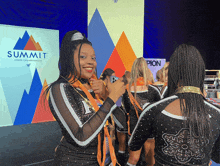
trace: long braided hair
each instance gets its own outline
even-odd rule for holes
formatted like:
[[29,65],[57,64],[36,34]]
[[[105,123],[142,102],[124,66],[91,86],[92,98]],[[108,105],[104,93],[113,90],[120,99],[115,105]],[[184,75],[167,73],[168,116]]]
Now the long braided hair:
[[[79,31],[75,30],[74,30],[66,33],[62,40],[60,51],[60,54],[58,67],[60,72],[59,75],[58,79],[47,87],[47,88],[45,92],[45,97],[47,93],[48,94],[49,91],[52,86],[61,80],[62,77],[69,81],[72,77],[73,75],[74,79],[73,82],[77,81],[81,76],[80,58],[80,53],[82,45],[84,44],[88,44],[92,46],[92,43],[84,36],[78,39],[73,39],[73,35],[78,34],[81,36],[82,35]],[[78,76],[77,77],[77,72],[74,61],[74,53],[76,50],[78,46],[79,46],[78,62],[80,70],[80,75]]]
[[[205,65],[200,53],[195,47],[187,44],[183,44],[178,46],[171,57],[169,66],[168,75],[168,90],[169,96],[175,94],[178,87],[183,86],[192,86],[200,88],[201,92],[203,92],[203,86],[205,74]],[[204,140],[209,138],[211,133],[208,111],[205,109],[204,98],[202,95],[194,93],[182,93],[178,94],[180,101],[180,105],[181,111],[183,116],[187,118],[185,125],[188,129],[189,126],[190,137],[194,136],[199,136],[200,140]]]

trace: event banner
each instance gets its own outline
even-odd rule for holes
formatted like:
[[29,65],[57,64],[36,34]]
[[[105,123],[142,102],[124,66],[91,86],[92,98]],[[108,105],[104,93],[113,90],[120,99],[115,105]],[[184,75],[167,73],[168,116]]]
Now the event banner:
[[88,39],[91,41],[96,54],[97,64],[97,72],[98,78],[106,68],[112,68],[115,72],[116,76],[121,77],[126,70],[131,72],[131,68],[135,59],[143,56],[144,19],[144,0],[137,0],[133,1],[123,0],[110,0],[106,1],[100,0],[88,0]]
[[165,65],[166,61],[166,59],[162,59],[150,58],[145,58],[146,61],[148,65],[148,67],[151,71],[154,77],[154,80],[157,81],[158,81],[156,78],[157,71],[161,69]]
[[[54,30],[26,27],[3,25],[0,24],[0,127],[5,126],[25,124],[36,123],[50,121],[55,121],[49,109],[47,99],[48,101],[48,96],[42,97],[47,86],[58,78],[59,71],[58,69],[59,47],[59,30]],[[39,102],[44,101],[46,102]]]

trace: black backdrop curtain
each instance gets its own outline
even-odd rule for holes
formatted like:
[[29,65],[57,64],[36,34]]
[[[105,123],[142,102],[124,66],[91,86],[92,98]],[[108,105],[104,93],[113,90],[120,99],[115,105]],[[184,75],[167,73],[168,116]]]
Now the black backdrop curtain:
[[[219,17],[220,13],[217,2],[205,0],[165,0],[167,1],[159,0],[145,0],[144,48],[144,58],[165,58],[168,60],[176,46],[182,43],[188,43],[197,47],[201,52],[206,63],[207,69],[219,69],[220,60],[219,56],[220,52],[220,45],[219,47],[220,39],[220,21]],[[75,29],[79,30],[87,35],[87,0],[61,0],[34,0],[30,1],[24,0],[12,0],[8,1],[0,1],[0,24],[5,24],[23,26],[56,29],[60,31],[60,42],[67,31]]]
[[144,58],[165,58],[168,62],[170,57],[174,50],[179,44],[186,43],[196,46],[200,51],[203,57],[206,64],[206,69],[220,69],[220,16],[220,11],[218,7],[217,1],[201,0],[165,0],[167,1],[159,0],[145,0],[145,14],[144,21],[145,19],[144,30]]
[[33,27],[59,30],[60,38],[60,44],[63,37],[67,31],[74,30],[78,30],[87,35],[87,11],[88,9],[87,0],[29,0],[31,1],[25,0],[12,0],[8,1],[0,1],[0,24],[14,25],[21,26]]

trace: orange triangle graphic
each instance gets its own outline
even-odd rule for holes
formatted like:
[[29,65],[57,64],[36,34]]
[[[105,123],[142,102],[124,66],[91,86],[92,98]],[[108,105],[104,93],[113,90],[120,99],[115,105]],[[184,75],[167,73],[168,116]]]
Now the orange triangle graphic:
[[112,53],[103,71],[107,68],[110,68],[115,71],[115,75],[118,77],[122,77],[124,75],[125,71],[126,70],[122,61],[116,49],[117,48],[115,48]]
[[35,112],[34,116],[32,120],[32,123],[38,123],[42,122],[55,121],[55,118],[53,116],[49,107],[48,99],[49,97],[49,93],[46,97],[46,100],[45,97],[44,93],[47,86],[47,83],[45,79],[44,83],[38,102]]
[[33,41],[34,47],[35,45],[36,50],[41,51],[43,51],[39,43],[38,42],[36,43],[32,35],[31,34],[31,38],[30,36],[32,43]]
[[37,50],[32,40],[33,37],[31,36],[28,41],[25,47],[24,46],[24,50]]
[[136,56],[126,36],[124,32],[122,32],[122,34],[119,39],[117,45],[116,43],[116,48],[121,59],[127,71],[131,71],[131,70],[133,63],[137,57]]

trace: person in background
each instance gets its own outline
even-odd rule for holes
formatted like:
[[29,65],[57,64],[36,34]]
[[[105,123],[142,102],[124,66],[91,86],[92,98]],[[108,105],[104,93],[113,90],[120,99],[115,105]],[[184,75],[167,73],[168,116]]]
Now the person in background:
[[129,83],[131,79],[131,72],[129,71],[125,71],[125,74],[124,74],[128,82]]
[[218,77],[217,76],[214,80],[214,83],[213,83],[215,87],[215,89],[219,89],[220,85],[220,82]]
[[[117,136],[119,145],[118,147],[118,151],[117,158],[120,165],[123,166],[125,165],[128,157],[127,150],[127,138],[128,130],[127,126],[126,128],[121,128],[117,126]],[[124,111],[126,119],[126,123],[127,123],[128,117],[128,112],[126,111],[127,109],[126,110],[126,105],[122,105],[125,103],[124,102],[122,97],[122,102],[121,109]],[[125,71],[124,75],[126,78],[129,84],[131,77],[131,72],[129,71]]]
[[162,74],[162,69],[161,69],[157,71],[156,76],[157,81],[153,84],[157,86],[159,86],[157,87],[161,90],[164,84],[164,82],[162,82],[162,78],[163,72]]
[[[60,71],[59,78],[48,87],[45,94],[49,94],[49,105],[52,113],[60,126],[63,136],[55,151],[54,165],[61,166],[77,166],[82,165],[86,166],[97,165],[103,166],[104,165],[108,165],[107,160],[107,154],[110,154],[111,162],[115,166],[117,162],[108,127],[110,123],[108,120],[113,113],[117,119],[117,111],[115,103],[118,99],[125,91],[126,87],[126,84],[121,78],[114,83],[107,82],[106,85],[108,89],[108,94],[104,101],[99,97],[106,95],[106,90],[102,81],[98,81],[95,72],[97,64],[96,61],[96,56],[93,48],[91,42],[78,31],[68,31],[65,35],[62,41],[60,52],[59,67]],[[94,87],[91,86],[98,84],[97,92],[93,91]],[[117,120],[118,123],[124,117],[120,117]]]
[[168,80],[168,74],[169,62],[166,62],[163,68],[162,69],[162,74],[163,72],[162,79],[162,80],[164,83],[161,90],[161,98],[164,98],[168,96],[168,88],[167,84]]
[[153,84],[156,85],[160,90],[161,94],[161,98],[167,97],[168,93],[167,89],[168,73],[169,62],[166,62],[162,69],[158,70],[156,76],[156,77],[158,81]]
[[209,165],[211,159],[217,163],[220,163],[220,109],[205,100],[202,92],[205,75],[205,65],[200,53],[194,46],[183,44],[177,47],[170,59],[168,75],[168,91],[169,97],[163,99],[151,105],[144,109],[134,130],[128,143],[129,147],[132,151],[139,151],[142,147],[147,139],[154,136],[155,140],[155,166],[174,165],[190,166],[189,165],[205,166]]
[[155,83],[152,71],[151,72],[150,68],[148,73],[150,73],[150,78],[148,82],[151,86],[152,85]]
[[[115,76],[115,74],[114,70],[110,69],[112,68],[109,68],[105,69],[101,75],[99,80],[94,80],[92,87],[93,91],[101,96],[101,98],[105,100],[105,99],[108,95],[107,83],[110,82],[110,76]],[[106,93],[102,93],[103,90]],[[104,85],[104,87],[100,86],[103,85]]]
[[104,70],[100,77],[100,79],[104,81],[105,83],[106,85],[109,80],[110,82],[110,76],[115,76],[115,71],[110,68],[108,68]]
[[[149,104],[157,101],[161,99],[160,96],[160,92],[158,88],[149,84],[151,80],[151,74],[146,62],[144,58],[142,56],[141,58],[137,58],[134,62],[131,71],[131,79],[129,83],[129,86],[127,86],[127,90],[125,94],[123,96],[124,105],[126,110],[129,114],[129,117],[128,134],[132,133],[138,120],[140,115],[141,115],[143,109]],[[143,146],[144,148],[146,161],[149,165],[153,165],[154,163],[154,138],[146,140],[146,141]],[[128,165],[135,165],[138,163],[141,153],[141,149],[137,151],[129,151],[129,158],[127,164]]]

